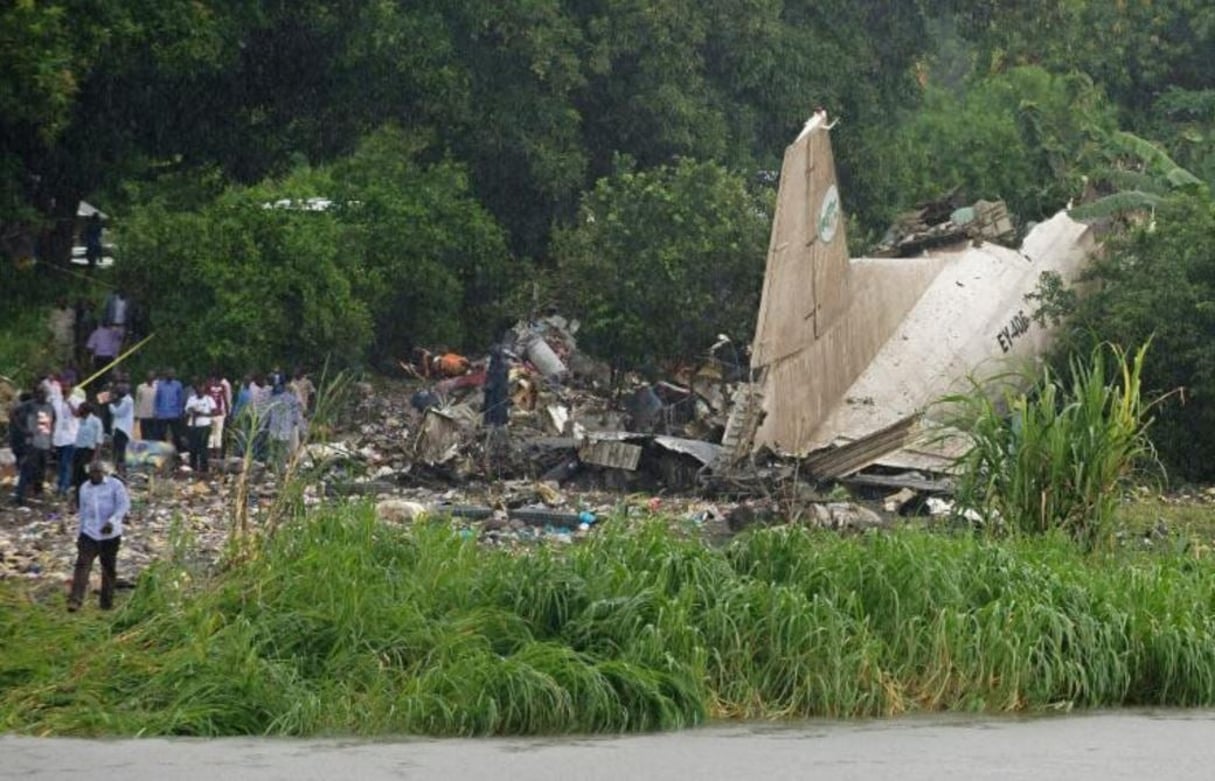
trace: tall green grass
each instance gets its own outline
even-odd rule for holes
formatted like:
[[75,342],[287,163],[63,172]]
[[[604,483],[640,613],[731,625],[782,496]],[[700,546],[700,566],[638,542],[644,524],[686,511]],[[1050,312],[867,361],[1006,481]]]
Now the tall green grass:
[[1174,554],[1083,554],[1061,533],[1010,540],[907,532],[847,538],[790,527],[756,531],[719,550],[655,524],[630,529],[622,518],[582,546],[515,553],[480,548],[441,523],[404,529],[377,524],[370,506],[329,511],[284,525],[259,556],[205,584],[193,583],[168,563],[146,571],[133,595],[112,618],[86,613],[68,620],[60,605],[34,606],[9,598],[0,614],[0,729],[72,734],[303,735],[323,733],[473,735],[655,730],[699,724],[709,718],[864,717],[927,710],[1011,710],[1132,705],[1215,705],[1215,569],[1210,561]]
[[972,445],[959,461],[958,502],[992,522],[987,528],[1039,533],[1060,528],[1089,547],[1109,541],[1123,483],[1137,463],[1155,456],[1147,432],[1152,403],[1142,398],[1140,380],[1147,344],[1131,356],[1117,346],[1100,344],[1086,360],[1073,357],[1067,378],[1046,370],[1028,393],[1007,393],[995,400],[979,386],[972,393],[948,398],[961,411],[954,425],[967,433]]

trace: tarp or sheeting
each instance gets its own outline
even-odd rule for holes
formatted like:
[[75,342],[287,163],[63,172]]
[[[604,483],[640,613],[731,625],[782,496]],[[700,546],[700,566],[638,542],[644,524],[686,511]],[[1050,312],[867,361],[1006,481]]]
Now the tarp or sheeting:
[[100,216],[103,220],[108,219],[108,215],[103,212],[98,208],[87,202],[82,200],[78,204],[76,216],[80,218],[87,218],[91,217],[95,214]]
[[1088,228],[1061,213],[1034,228],[1019,251],[992,244],[968,245],[915,258],[847,259],[826,119],[817,114],[786,152],[751,363],[763,411],[750,442],[752,450],[764,446],[779,452],[803,455],[827,448],[854,450],[832,455],[833,470],[843,475],[914,444],[904,462],[947,461],[957,443],[943,448],[920,437],[916,428],[897,425],[915,419],[941,396],[965,388],[969,376],[984,377],[1024,368],[1049,346],[1051,330],[1031,322],[1032,307],[1024,298],[1035,289],[1043,271],[1054,271],[1070,282],[1079,275],[1094,244]]

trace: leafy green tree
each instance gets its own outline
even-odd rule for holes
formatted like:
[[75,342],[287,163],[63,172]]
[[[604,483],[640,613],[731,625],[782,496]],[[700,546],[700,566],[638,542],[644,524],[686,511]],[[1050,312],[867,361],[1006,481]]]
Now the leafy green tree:
[[1143,386],[1154,397],[1177,391],[1171,400],[1157,408],[1157,420],[1151,429],[1161,457],[1174,474],[1183,478],[1209,480],[1215,477],[1215,441],[1205,433],[1215,430],[1215,346],[1210,337],[1215,330],[1215,206],[1207,193],[1188,193],[1167,198],[1154,213],[1111,243],[1092,268],[1088,295],[1080,297],[1068,330],[1064,351],[1074,354],[1091,348],[1096,341],[1143,345],[1151,337],[1153,346],[1143,367]]
[[510,313],[506,308],[513,289],[531,273],[528,265],[514,260],[508,248],[506,233],[473,196],[467,168],[448,159],[428,165],[418,162],[427,155],[427,141],[394,128],[384,128],[365,139],[355,153],[328,168],[329,189],[347,233],[348,251],[359,258],[359,273],[354,282],[358,297],[369,306],[375,325],[372,347],[376,357],[401,357],[415,344],[444,344],[471,349],[482,348],[497,336],[493,331]]
[[857,176],[869,181],[870,192],[885,193],[888,211],[875,209],[868,214],[873,227],[883,226],[898,209],[960,189],[970,199],[1002,197],[1023,221],[1049,215],[1083,192],[1085,176],[1103,163],[1102,146],[1116,127],[1112,110],[1092,83],[1084,75],[1056,76],[1036,67],[1020,67],[969,85],[959,94],[932,86],[926,92],[924,106],[890,129],[887,143],[871,150],[874,156],[868,168]]
[[[141,169],[169,128],[185,125],[189,104],[180,102],[180,87],[222,65],[233,44],[227,15],[194,0],[111,2],[17,0],[0,11],[0,44],[5,52],[0,69],[0,222],[5,236],[37,237],[40,255],[64,263],[69,256],[77,201]],[[226,12],[241,5],[236,1],[224,7]]]
[[358,360],[368,342],[372,322],[366,305],[355,298],[351,280],[358,270],[343,241],[343,228],[335,214],[287,206],[279,209],[268,206],[297,191],[297,180],[278,187],[231,188],[203,208],[190,211],[170,210],[157,200],[135,211],[124,221],[120,237],[125,252],[117,280],[147,313],[148,329],[158,336],[148,346],[144,359],[195,372],[216,364],[236,372],[330,355],[342,361]]
[[721,331],[741,345],[749,341],[758,304],[771,212],[771,193],[750,191],[744,179],[714,164],[683,160],[676,165],[636,172],[623,163],[613,176],[604,178],[584,197],[575,226],[558,231],[554,240],[562,294],[561,305],[583,322],[582,343],[589,351],[610,360],[616,368],[634,368],[660,361],[702,356]]
[[217,363],[235,371],[280,362],[315,361],[329,354],[339,362],[356,363],[367,357],[401,357],[414,343],[484,344],[500,316],[515,273],[502,230],[471,196],[464,168],[449,161],[428,165],[416,161],[426,148],[424,141],[389,127],[369,136],[354,154],[326,167],[297,166],[288,176],[251,187],[229,186],[199,208],[185,203],[200,190],[180,187],[175,179],[124,220],[119,238],[124,254],[117,279],[149,313],[149,326],[159,337],[148,348],[150,359],[198,369]]
[[1170,192],[1202,192],[1206,189],[1201,180],[1172,160],[1166,152],[1154,143],[1129,133],[1118,131],[1111,134],[1102,151],[1106,163],[1094,169],[1086,194],[1087,202],[1069,210],[1074,219],[1091,219],[1147,211],[1160,205]]
[[1143,135],[1162,144],[1177,162],[1209,186],[1215,186],[1215,89],[1185,89],[1170,86],[1158,96],[1146,118],[1138,124]]
[[980,45],[980,67],[990,73],[1025,64],[1035,64],[1056,72],[1082,71],[1095,80],[1117,103],[1132,111],[1149,106],[1157,94],[1169,86],[1191,89],[1205,88],[1210,82],[1210,61],[1215,49],[1215,6],[1193,0],[1136,0],[1113,2],[1106,0],[1025,0],[1018,2],[979,0],[962,5],[959,15],[967,32]]

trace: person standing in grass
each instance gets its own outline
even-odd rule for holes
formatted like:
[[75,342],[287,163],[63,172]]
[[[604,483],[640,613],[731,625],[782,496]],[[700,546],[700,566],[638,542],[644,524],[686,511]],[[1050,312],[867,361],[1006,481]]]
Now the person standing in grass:
[[294,377],[288,385],[288,389],[295,397],[298,404],[298,421],[291,437],[290,451],[295,452],[306,437],[307,417],[317,389],[302,368],[297,367],[294,372]]
[[188,425],[189,465],[194,472],[205,473],[209,470],[209,443],[212,421],[216,409],[214,400],[205,390],[206,384],[200,380],[193,383],[191,394],[185,403],[184,409]]
[[51,334],[52,348],[55,359],[63,366],[74,361],[74,337],[76,313],[66,298],[60,298],[51,312],[49,318],[48,327]]
[[41,493],[48,455],[52,447],[55,410],[48,402],[46,389],[40,383],[32,391],[28,400],[22,403],[14,414],[14,418],[20,430],[21,452],[18,480],[14,500],[18,506],[25,504],[27,492]]
[[100,215],[95,212],[88,218],[83,231],[83,238],[87,263],[90,270],[99,265],[103,254],[103,224]]
[[74,363],[78,366],[84,366],[87,352],[86,347],[87,340],[97,325],[97,321],[93,313],[93,309],[88,299],[82,297],[77,299],[74,305]]
[[116,578],[117,555],[120,547],[124,520],[130,508],[129,496],[123,483],[115,478],[107,475],[98,460],[89,464],[88,481],[81,486],[78,498],[79,516],[79,532],[77,542],[77,553],[67,610],[74,612],[82,606],[94,560],[100,557],[101,573],[100,609],[107,610],[112,609]]
[[109,370],[105,369],[115,360],[121,351],[122,341],[122,330],[112,326],[100,325],[91,333],[86,344],[86,348],[92,355],[92,372],[105,372],[98,376],[98,382],[105,383],[109,375]]
[[289,390],[295,395],[300,405],[301,413],[307,415],[311,408],[312,400],[316,392],[316,388],[302,367],[295,367],[293,379],[288,384]]
[[122,290],[116,289],[107,296],[103,306],[103,323],[117,330],[121,335],[125,337],[129,318],[129,303]]
[[294,393],[288,392],[285,385],[280,382],[273,387],[269,405],[266,411],[271,460],[280,466],[286,464],[294,454],[298,439],[298,428],[302,422],[299,400]]

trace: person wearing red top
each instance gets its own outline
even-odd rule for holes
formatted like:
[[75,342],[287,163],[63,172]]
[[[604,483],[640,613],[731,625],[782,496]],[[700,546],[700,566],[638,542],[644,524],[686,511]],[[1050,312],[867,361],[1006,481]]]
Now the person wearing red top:
[[231,407],[231,386],[220,375],[218,371],[212,371],[203,389],[205,394],[211,398],[214,404],[214,411],[211,417],[211,427],[207,448],[219,458],[223,458],[225,454],[224,423]]

